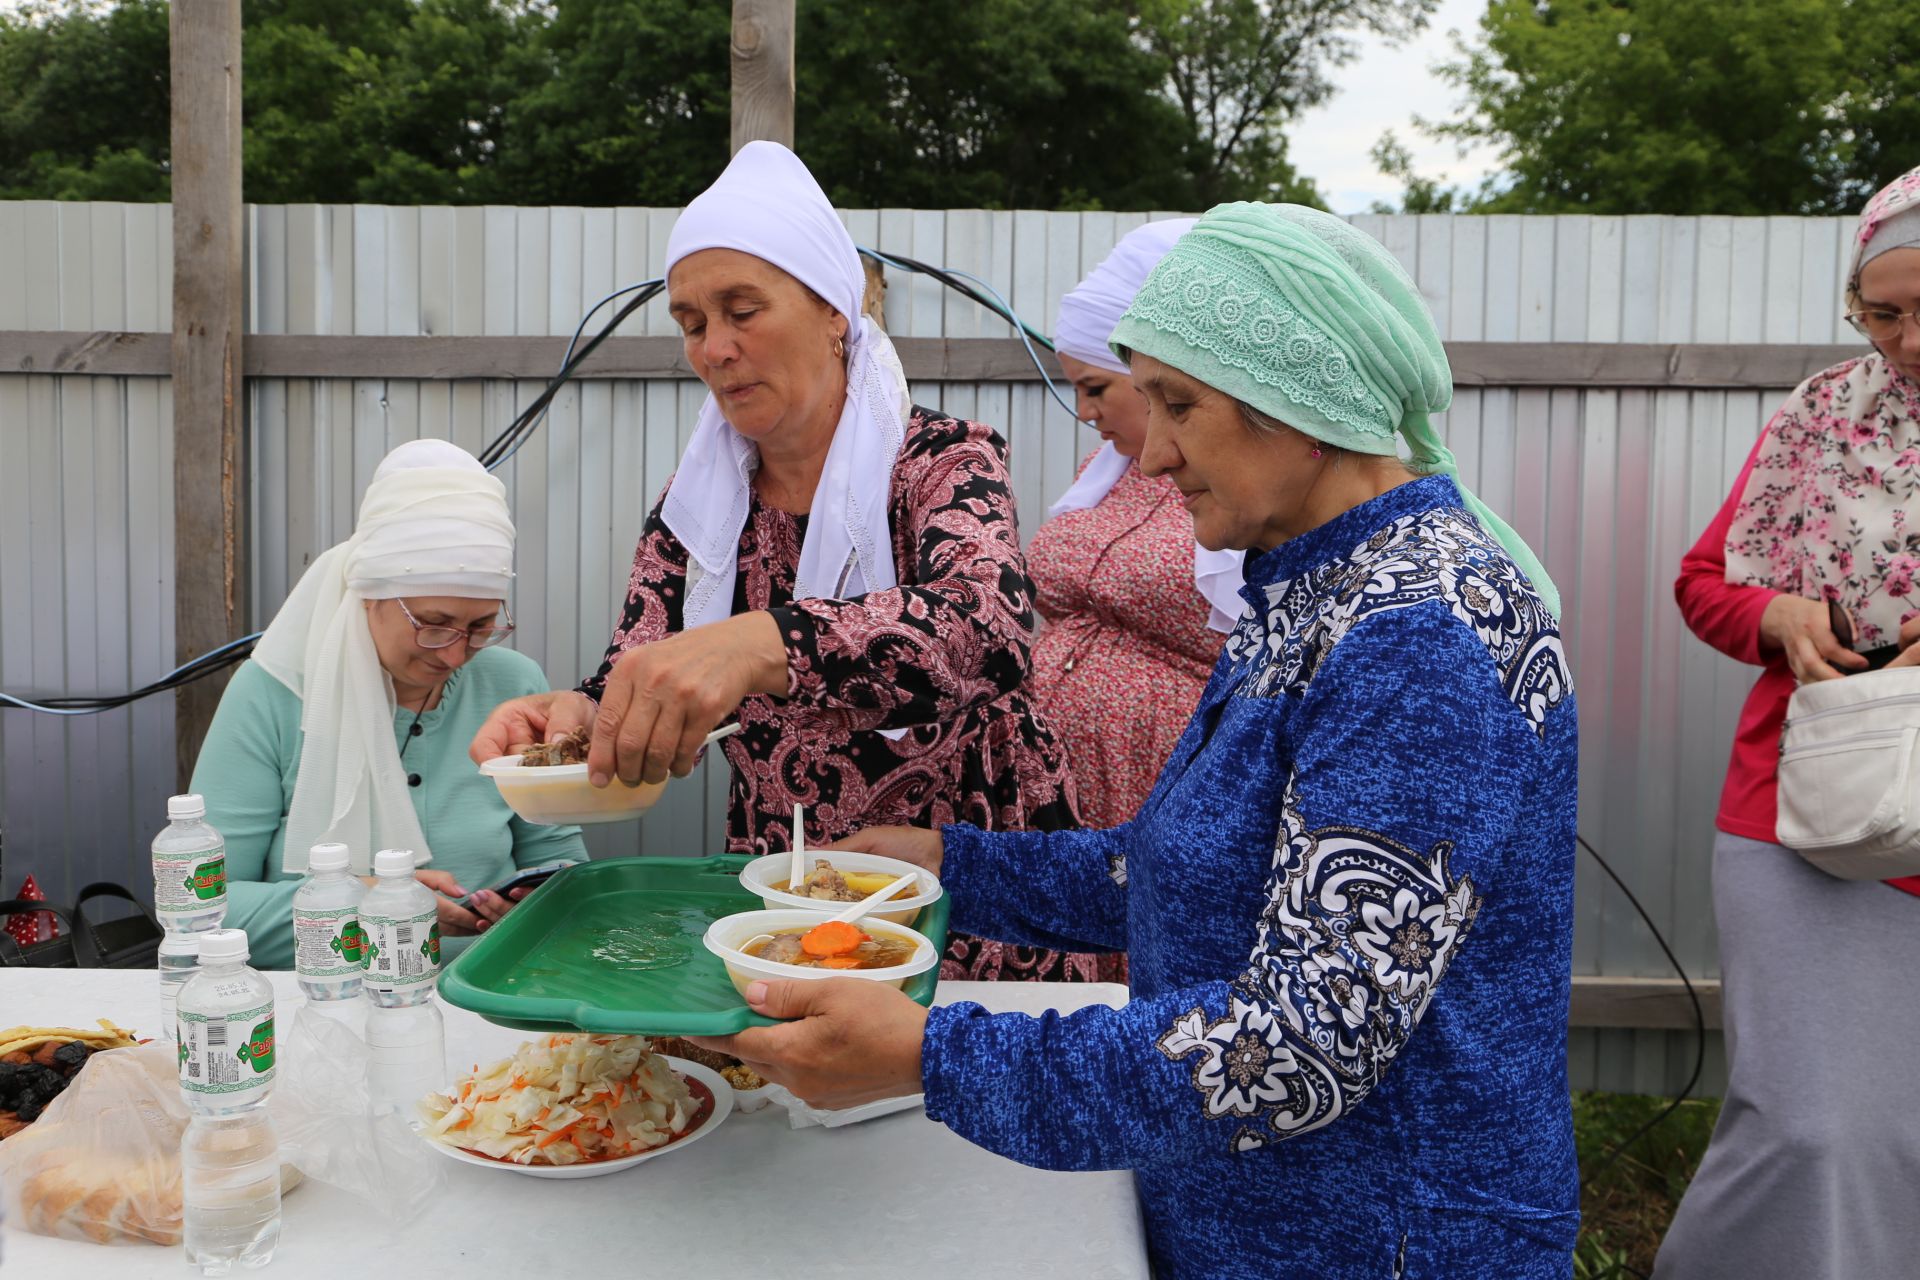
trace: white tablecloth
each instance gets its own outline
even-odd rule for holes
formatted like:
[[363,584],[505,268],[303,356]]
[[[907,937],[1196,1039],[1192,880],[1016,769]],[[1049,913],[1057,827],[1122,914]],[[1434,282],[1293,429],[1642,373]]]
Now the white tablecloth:
[[[677,1153],[599,1179],[545,1180],[447,1162],[447,1187],[421,1217],[398,1229],[369,1217],[344,1193],[309,1180],[285,1201],[282,1242],[267,1274],[292,1277],[598,1275],[747,1280],[762,1275],[926,1280],[931,1277],[1058,1276],[1087,1280],[1147,1276],[1143,1231],[1130,1174],[1033,1171],[972,1146],[915,1110],[837,1129],[792,1129],[778,1107],[729,1118],[715,1133]],[[0,1023],[88,1026],[102,1016],[145,1035],[158,1015],[157,978],[148,972],[0,970]],[[176,1279],[196,1275],[177,1248],[90,1245],[30,1235],[7,1225],[2,1269],[8,1275]],[[969,999],[997,1011],[1069,1010],[1093,1003],[1124,1004],[1125,988],[1109,984],[955,983],[941,984],[940,1003]],[[526,1036],[445,1005],[449,1060],[462,1065],[504,1056]],[[291,973],[272,974],[282,1015],[300,1001]],[[855,1257],[845,1247],[854,1238],[872,1242]]]

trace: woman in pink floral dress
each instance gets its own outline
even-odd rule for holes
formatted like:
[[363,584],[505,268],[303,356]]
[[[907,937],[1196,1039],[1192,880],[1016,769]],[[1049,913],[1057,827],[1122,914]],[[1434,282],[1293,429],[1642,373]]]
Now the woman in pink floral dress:
[[1114,827],[1135,816],[1194,710],[1232,624],[1240,613],[1240,553],[1208,553],[1195,544],[1192,520],[1171,478],[1146,478],[1135,464],[1146,434],[1146,402],[1106,343],[1108,335],[1155,264],[1194,221],[1181,219],[1146,224],[1123,238],[1102,264],[1063,299],[1055,327],[1058,356],[1076,391],[1078,416],[1098,429],[1105,443],[1084,461],[1075,485],[1055,504],[1027,551],[1045,627],[1034,649],[1033,687],[1047,722],[1065,740],[1077,785],[1080,816],[1088,827]]
[[[794,804],[805,805],[807,844],[822,845],[870,825],[971,823],[993,828],[1054,830],[1077,825],[1065,756],[1026,694],[1033,587],[1019,548],[1004,444],[991,429],[913,406],[887,336],[860,314],[864,278],[852,240],[805,167],[784,147],[756,141],[680,216],[667,246],[668,297],[691,366],[712,391],[674,476],[644,525],[623,610],[600,670],[576,689],[519,699],[499,707],[474,741],[475,758],[592,726],[589,768],[598,785],[687,774],[708,730],[735,717],[744,728],[723,743],[731,771],[727,848],[760,855],[791,848]],[[1092,979],[1095,959],[952,936],[943,972],[947,977]]]

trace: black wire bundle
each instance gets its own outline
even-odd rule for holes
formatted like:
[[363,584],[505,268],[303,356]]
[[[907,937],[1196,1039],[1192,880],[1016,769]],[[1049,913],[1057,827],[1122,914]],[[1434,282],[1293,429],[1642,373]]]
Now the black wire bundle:
[[96,714],[130,704],[143,698],[174,689],[243,661],[250,655],[259,637],[258,633],[225,644],[177,668],[161,679],[126,694],[94,696],[58,696],[30,699],[0,692],[0,711],[11,707],[59,715]]
[[[655,280],[621,290],[605,298],[583,317],[568,345],[561,367],[539,395],[501,434],[480,452],[478,459],[489,471],[496,470],[514,455],[532,436],[546,415],[556,395],[582,364],[632,314],[664,289],[663,282]],[[577,345],[587,323],[600,308],[623,293],[637,290],[636,296],[623,305],[603,328],[583,346]]]

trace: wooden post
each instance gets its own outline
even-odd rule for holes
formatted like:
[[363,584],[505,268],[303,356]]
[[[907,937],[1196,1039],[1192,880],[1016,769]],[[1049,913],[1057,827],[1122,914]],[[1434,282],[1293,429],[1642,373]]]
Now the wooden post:
[[734,0],[731,45],[731,152],[735,152],[752,140],[771,140],[792,148],[794,141],[794,82],[795,0]]
[[[173,321],[170,348],[174,442],[176,655],[184,663],[245,633],[245,493],[242,448],[243,229],[241,195],[241,0],[173,0],[170,16]],[[183,791],[226,680],[215,676],[190,683],[176,693],[177,778]]]

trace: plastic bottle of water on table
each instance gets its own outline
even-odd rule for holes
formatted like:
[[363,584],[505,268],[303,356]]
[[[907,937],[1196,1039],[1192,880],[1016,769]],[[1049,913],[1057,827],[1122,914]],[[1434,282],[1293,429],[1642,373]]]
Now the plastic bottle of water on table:
[[161,1039],[168,1043],[177,1043],[177,1001],[180,990],[199,970],[199,934],[170,932],[165,934],[158,948],[158,966],[161,1006]]
[[203,820],[206,810],[203,797],[193,794],[171,797],[167,804],[169,825],[156,836],[151,846],[156,913],[168,932],[200,932],[221,927],[226,912],[227,898],[223,836]]
[[292,904],[295,945],[295,967],[300,988],[310,1002],[348,1001],[362,995],[368,937],[360,919],[360,906],[368,891],[362,881],[349,872],[349,850],[345,844],[325,843],[312,846],[309,858],[309,876],[296,892]]
[[367,1039],[371,1053],[369,1085],[377,1103],[394,1106],[410,1118],[413,1104],[424,1095],[444,1087],[446,1080],[443,1019],[435,1001],[440,945],[436,894],[414,879],[415,860],[411,850],[379,851],[373,864],[377,880],[360,904],[360,921],[367,934],[368,963],[363,982],[369,1002]]
[[226,1275],[236,1262],[251,1268],[266,1265],[278,1245],[281,1221],[281,1191],[278,1140],[265,1106],[275,1075],[274,997],[270,984],[246,964],[249,954],[245,931],[220,929],[200,935],[200,972],[185,984],[178,996],[180,1086],[192,1116],[182,1139],[184,1245],[189,1261],[205,1275]]

